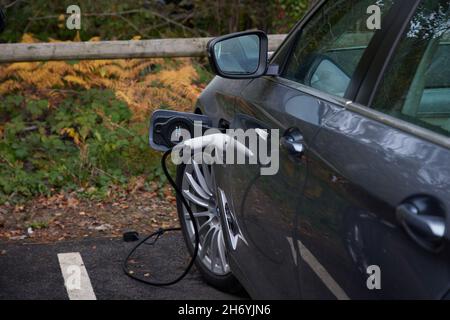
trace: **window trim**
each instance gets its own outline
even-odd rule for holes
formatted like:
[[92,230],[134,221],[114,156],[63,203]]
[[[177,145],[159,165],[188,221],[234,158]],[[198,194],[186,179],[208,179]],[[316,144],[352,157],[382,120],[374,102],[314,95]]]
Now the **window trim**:
[[[345,96],[354,101],[364,104],[364,102],[360,96],[361,90],[368,75],[371,71],[372,65],[381,51],[386,48],[386,42],[388,43],[389,38],[396,35],[396,24],[401,23],[403,18],[402,13],[409,12],[412,1],[410,0],[397,0],[386,15],[383,21],[382,29],[378,32],[376,32],[363,54],[360,61],[357,66],[351,82]],[[413,0],[417,2],[421,0]]]
[[422,0],[401,0],[397,3],[402,7],[398,13],[397,20],[394,20],[389,30],[378,48],[379,50],[375,51],[372,58],[362,79],[356,95],[353,101],[366,106],[371,107],[374,98],[382,79],[386,72],[387,68],[393,57],[404,33],[417,9],[417,8]]
[[450,138],[420,126],[400,119],[384,113],[375,110],[354,102],[346,104],[344,108],[348,110],[359,114],[365,117],[379,122],[412,135],[450,150]]
[[265,79],[276,83],[276,84],[285,86],[292,89],[297,90],[301,92],[316,98],[335,105],[342,108],[353,102],[345,97],[341,97],[334,95],[330,94],[326,92],[303,84],[287,78],[280,77],[264,76]]
[[276,78],[269,76],[264,76],[264,78],[277,84],[286,86],[293,89],[298,90],[306,94],[331,104],[335,106],[362,116],[368,119],[373,120],[416,137],[435,144],[439,146],[450,150],[450,139],[442,135],[430,130],[417,125],[378,111],[353,101],[326,93],[322,91],[285,78]]

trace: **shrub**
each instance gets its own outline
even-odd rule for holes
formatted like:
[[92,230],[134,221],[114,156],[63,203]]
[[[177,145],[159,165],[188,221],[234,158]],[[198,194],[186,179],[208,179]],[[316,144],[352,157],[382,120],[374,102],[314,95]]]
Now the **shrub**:
[[100,195],[106,192],[110,184],[126,184],[130,176],[145,175],[154,178],[158,176],[159,156],[148,148],[147,136],[147,124],[139,122],[132,122],[132,114],[126,103],[117,99],[111,90],[90,89],[65,98],[57,108],[49,107],[48,100],[24,98],[20,95],[8,95],[0,105],[0,123],[5,124],[0,132],[0,203],[9,200],[19,201],[32,196],[50,193],[55,190],[89,190],[90,195]]

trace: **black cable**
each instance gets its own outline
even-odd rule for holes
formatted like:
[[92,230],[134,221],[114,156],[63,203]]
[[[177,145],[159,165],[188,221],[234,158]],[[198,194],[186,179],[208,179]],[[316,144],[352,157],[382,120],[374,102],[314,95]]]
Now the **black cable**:
[[149,244],[154,244],[164,233],[174,231],[180,231],[182,228],[174,228],[160,229],[144,238],[135,245],[124,260],[122,267],[123,270],[126,275],[140,282],[155,286],[170,286],[180,281],[188,274],[195,262],[198,253],[200,240],[199,237],[197,224],[193,213],[189,204],[173,179],[170,175],[167,168],[166,161],[167,157],[171,154],[172,149],[170,149],[164,153],[161,162],[161,164],[163,171],[169,182],[176,192],[177,196],[181,199],[193,223],[195,238],[195,245],[193,254],[192,254],[190,262],[184,271],[179,277],[172,281],[166,282],[157,282],[151,281],[135,276],[128,268],[128,262],[133,254],[141,245],[146,243],[151,237],[156,236],[155,240]]

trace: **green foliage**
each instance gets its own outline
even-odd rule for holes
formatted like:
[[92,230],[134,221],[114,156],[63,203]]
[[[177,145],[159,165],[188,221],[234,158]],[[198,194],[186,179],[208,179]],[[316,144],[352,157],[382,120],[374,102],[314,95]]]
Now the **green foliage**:
[[288,32],[294,25],[306,12],[309,6],[311,1],[287,0],[276,0],[273,5],[273,11],[276,16],[273,19],[273,29],[277,31],[277,33],[284,33]]
[[[151,151],[148,147],[147,122],[135,122],[127,105],[116,98],[114,92],[105,90],[74,91],[55,104],[52,97],[37,99],[37,88],[13,89],[23,94],[10,94],[0,98],[0,203],[21,201],[37,195],[49,195],[59,190],[77,190],[81,195],[91,198],[103,198],[111,185],[126,184],[132,176],[144,175],[162,187],[165,179],[159,163],[160,155]],[[84,15],[82,19],[81,40],[87,40],[97,35],[103,40],[130,39],[138,34],[144,38],[167,37],[211,36],[249,29],[261,29],[271,33],[287,32],[305,12],[311,0],[280,0],[268,1],[252,0],[226,1],[178,0],[172,1],[84,0],[78,2]],[[66,8],[74,1],[66,0],[36,0],[32,1],[18,1],[7,9],[7,27],[0,35],[0,42],[19,42],[24,33],[33,33],[38,41],[46,41],[50,38],[62,40],[73,40],[78,31],[65,28]],[[155,93],[162,101],[150,100],[159,108],[171,108],[172,96],[162,92],[168,85],[163,81],[152,77],[149,88],[162,90]],[[199,87],[206,85],[213,76],[201,60],[193,65],[199,77],[193,83]],[[177,68],[180,61],[164,59],[166,65]],[[127,91],[121,87],[125,97],[146,96]],[[36,73],[42,69],[27,72],[29,79],[36,79]],[[151,73],[161,72],[161,65],[156,64]],[[144,78],[149,71],[144,68],[139,75]],[[14,82],[27,82],[19,77],[13,77]],[[49,85],[48,89],[62,88],[59,85]],[[191,89],[193,97],[198,92]],[[79,90],[84,86],[80,85],[74,88]],[[140,100],[132,100],[136,106]],[[77,60],[69,64],[79,64]],[[78,73],[78,78],[85,79]]]
[[49,108],[48,100],[37,100],[25,98],[20,95],[8,95],[0,104],[0,130],[3,126],[3,132],[0,141],[0,203],[7,201],[19,201],[37,195],[46,195],[60,189],[81,191],[88,197],[100,197],[106,193],[111,184],[126,184],[130,176],[147,175],[151,178],[158,178],[162,175],[159,170],[159,155],[149,150],[147,139],[147,124],[131,121],[132,114],[125,103],[116,99],[110,90],[88,90],[64,99],[57,108]]
[[193,65],[198,75],[198,80],[193,82],[196,84],[203,85],[207,86],[206,85],[213,79],[213,72],[209,70],[209,64],[207,65],[208,67],[202,66],[204,65],[198,64],[197,63]]
[[[147,38],[187,37],[214,36],[249,29],[261,29],[271,33],[287,32],[297,20],[301,18],[312,0],[273,0],[269,1],[253,0],[210,1],[198,0],[133,1],[129,0],[84,0],[76,2],[80,7],[82,14],[80,36],[83,41],[99,35],[102,40],[129,39],[137,35]],[[65,22],[67,18],[66,8],[74,2],[70,0],[35,0],[31,1],[19,1],[7,10],[7,27],[0,35],[0,42],[19,42],[23,33],[33,33],[42,41],[46,41],[50,38],[65,40],[71,40],[76,36],[77,30],[70,30],[65,27]]]
[[44,221],[33,221],[26,227],[29,227],[35,230],[38,229],[43,229],[48,228],[48,222]]

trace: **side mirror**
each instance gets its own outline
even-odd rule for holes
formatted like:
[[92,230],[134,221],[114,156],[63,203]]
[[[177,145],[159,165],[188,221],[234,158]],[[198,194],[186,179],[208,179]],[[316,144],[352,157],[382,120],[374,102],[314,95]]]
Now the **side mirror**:
[[[159,151],[164,151],[164,152],[173,147],[177,144],[187,139],[193,138],[196,130],[200,130],[202,134],[208,129],[212,127],[212,122],[209,117],[192,113],[188,113],[165,110],[156,110],[152,115],[150,123],[149,142],[152,149]],[[196,128],[197,125],[200,126]]]
[[266,73],[268,65],[268,36],[262,31],[248,31],[244,32],[235,33],[216,38],[210,41],[207,46],[208,55],[213,71],[218,75],[225,78],[236,79],[248,79],[260,77]]

